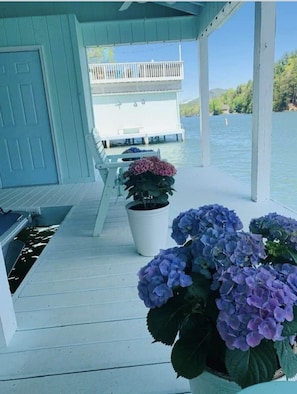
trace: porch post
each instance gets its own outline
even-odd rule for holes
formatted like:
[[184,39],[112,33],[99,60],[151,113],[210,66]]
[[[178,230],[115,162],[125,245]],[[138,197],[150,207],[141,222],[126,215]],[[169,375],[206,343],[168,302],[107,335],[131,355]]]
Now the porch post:
[[3,254],[1,246],[0,247],[0,301],[1,299],[0,306],[0,347],[6,347],[11,339],[16,330],[17,326],[16,320],[12,298],[8,283],[7,276]]
[[254,45],[253,97],[253,117],[252,140],[252,158],[251,181],[251,198],[255,201],[264,201],[270,198],[270,176],[271,154],[272,113],[274,65],[275,28],[276,6],[274,2],[255,2],[255,22]]
[[210,166],[210,147],[209,124],[209,83],[208,60],[208,37],[200,37],[199,40],[199,85],[200,107],[200,127],[201,149],[201,166]]

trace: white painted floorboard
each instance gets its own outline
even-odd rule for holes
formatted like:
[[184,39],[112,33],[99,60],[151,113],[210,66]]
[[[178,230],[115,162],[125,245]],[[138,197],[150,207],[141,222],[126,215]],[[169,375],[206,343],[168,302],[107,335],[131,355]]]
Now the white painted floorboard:
[[[5,382],[1,383],[1,388],[5,394],[25,393],[36,394],[133,394],[188,394],[190,389],[185,389],[185,384],[184,380],[178,379],[172,379],[171,372],[171,365],[167,363],[166,364],[150,365],[99,371],[95,371],[66,375],[62,374],[48,377],[38,377],[33,379],[19,380],[13,382]],[[160,387],[160,391],[156,391],[156,387]]]
[[[23,209],[30,210],[48,206],[71,205],[72,208],[55,235],[42,253],[13,297],[18,325],[18,329],[7,349],[0,349],[0,393],[33,394],[81,393],[116,394],[189,394],[189,382],[182,378],[177,379],[170,363],[170,348],[160,344],[152,344],[152,339],[146,328],[146,309],[137,294],[137,271],[150,260],[138,255],[135,251],[125,211],[125,199],[112,200],[102,236],[97,238],[91,237],[102,186],[98,183],[83,185],[62,185],[0,190],[0,206],[6,209]],[[248,187],[212,168],[189,168],[178,170],[175,187],[177,191],[171,199],[171,219],[182,211],[211,203],[220,203],[236,211],[243,220],[246,227],[251,218],[273,211],[296,217],[296,213],[271,201],[256,204],[249,199]],[[168,247],[174,245],[169,232]]]

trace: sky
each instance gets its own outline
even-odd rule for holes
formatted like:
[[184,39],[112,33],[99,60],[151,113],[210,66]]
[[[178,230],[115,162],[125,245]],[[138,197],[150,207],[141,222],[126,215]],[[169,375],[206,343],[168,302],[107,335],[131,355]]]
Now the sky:
[[[209,83],[210,89],[220,88],[225,89],[234,88],[251,80],[253,73],[253,51],[254,29],[254,2],[244,2],[239,10],[219,29],[210,35],[208,40],[209,50]],[[184,63],[184,80],[182,84],[182,90],[179,94],[179,101],[184,102],[197,97],[199,88],[198,79],[198,58],[199,44],[194,40],[180,43],[180,49],[178,43],[168,43],[122,46],[115,47],[114,53],[116,62],[168,61],[179,60],[179,50],[181,50],[181,59]],[[276,5],[276,30],[275,53],[275,62],[280,59],[287,53],[297,50],[296,30],[297,12],[297,1],[278,1]]]

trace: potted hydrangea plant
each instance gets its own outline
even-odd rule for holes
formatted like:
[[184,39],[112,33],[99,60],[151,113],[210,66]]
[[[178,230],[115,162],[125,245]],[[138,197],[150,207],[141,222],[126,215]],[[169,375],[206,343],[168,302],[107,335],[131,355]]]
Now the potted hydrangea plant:
[[123,175],[125,188],[128,192],[127,198],[133,197],[133,200],[137,202],[137,209],[146,210],[152,210],[164,205],[168,205],[168,196],[173,194],[174,175],[176,174],[176,168],[170,163],[161,159],[156,156],[149,157],[143,158],[131,162],[127,171]]
[[137,251],[144,256],[153,256],[158,253],[160,249],[166,246],[168,232],[169,218],[168,212],[169,210],[169,196],[173,194],[174,175],[176,174],[176,169],[172,164],[157,157],[158,156],[147,157],[136,160],[130,163],[128,170],[123,175],[123,181],[126,192],[128,190],[127,199],[132,198],[134,200],[126,205],[129,222],[133,238]]
[[[281,370],[288,379],[297,375],[297,356],[295,347],[297,330],[297,221],[274,213],[250,221],[249,232],[244,232],[242,223],[234,211],[220,205],[212,204],[189,210],[180,214],[173,220],[172,235],[178,246],[163,250],[139,271],[138,293],[141,299],[149,309],[147,317],[148,330],[156,341],[172,346],[171,361],[177,375],[190,379],[192,392],[195,393],[195,380],[201,378],[199,385],[199,393],[203,393],[203,378],[208,375],[208,371],[215,371],[230,381],[230,393],[236,393],[242,388],[258,383],[272,380],[277,370]],[[225,393],[221,385],[217,390],[210,387],[208,381],[206,393]]]

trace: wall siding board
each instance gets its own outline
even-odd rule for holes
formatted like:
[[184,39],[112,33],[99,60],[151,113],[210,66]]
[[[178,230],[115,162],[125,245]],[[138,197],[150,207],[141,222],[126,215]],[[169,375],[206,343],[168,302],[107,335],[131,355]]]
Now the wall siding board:
[[83,135],[79,136],[84,139],[78,144],[82,157],[87,157],[87,161],[84,166],[84,162],[82,159],[82,171],[88,176],[92,176],[94,180],[94,167],[92,158],[88,151],[85,141],[84,135],[91,130],[94,125],[93,105],[89,77],[89,70],[86,49],[83,44],[83,39],[80,25],[76,19],[70,19],[69,23],[71,27],[73,35],[77,38],[76,40],[72,38],[72,45],[79,54],[79,61],[75,62],[76,71],[77,75],[82,75],[82,79],[77,78],[79,103],[81,108],[86,108],[86,111],[81,110],[82,118],[82,123]]
[[[67,159],[69,154],[68,152],[71,147],[67,147],[66,141],[64,117],[65,111],[63,104],[65,97],[61,97],[61,80],[64,84],[64,78],[67,78],[63,61],[61,62],[60,52],[61,38],[60,34],[57,34],[56,27],[50,17],[45,17],[46,21],[46,26],[48,37],[48,50],[50,54],[50,61],[52,64],[52,72],[50,75],[50,80],[55,88],[55,94],[54,111],[58,118],[58,128],[56,131],[58,151],[61,153],[59,157],[61,168],[61,174],[62,182],[70,177],[69,168],[69,164]],[[63,94],[67,88],[64,85]],[[57,74],[56,70],[57,68],[59,71]],[[61,56],[63,57],[63,52]]]
[[50,108],[54,136],[54,144],[58,163],[57,164],[61,183],[85,182],[93,180],[94,176],[90,169],[90,160],[85,145],[82,115],[90,117],[90,113],[85,109],[84,96],[80,99],[77,81],[82,79],[81,74],[77,72],[77,64],[81,61],[78,46],[73,44],[77,38],[71,35],[70,28],[68,21],[76,18],[72,15],[64,15],[60,16],[52,16],[17,18],[13,18],[0,21],[0,44],[2,48],[8,46],[18,47],[34,45],[41,45],[43,54],[45,75],[47,83]]
[[185,40],[194,39],[192,38],[197,39],[198,37],[198,18],[196,17],[191,18],[197,22],[189,24],[186,20],[180,20],[181,31],[181,35],[182,39],[187,39]]
[[55,73],[56,83],[58,94],[59,105],[62,118],[63,138],[67,155],[62,159],[67,168],[69,178],[73,178],[75,176],[77,152],[76,141],[74,134],[75,130],[73,102],[75,99],[71,94],[70,86],[71,82],[75,77],[72,65],[68,68],[69,64],[67,61],[67,57],[69,48],[64,43],[64,30],[63,23],[68,25],[66,17],[62,19],[55,17],[48,17],[49,31],[49,35],[51,43],[52,55],[56,62],[55,67],[59,69],[59,73]]
[[19,19],[18,22],[19,29],[21,41],[22,46],[23,45],[34,45],[36,44],[36,40],[33,28],[32,19],[30,18],[26,18],[26,20],[22,19]]
[[143,28],[143,22],[139,21],[135,21],[134,23],[131,23],[132,41],[137,42],[139,39],[139,42],[146,42],[145,31]]
[[[86,23],[84,26],[84,31],[82,32],[83,42],[87,42],[91,43],[93,40],[93,42],[95,41],[94,37],[96,36],[95,25],[94,23]],[[92,44],[88,44],[90,45]]]
[[21,38],[18,23],[17,19],[12,19],[14,20],[4,20],[4,24],[6,32],[7,41],[7,45],[10,46],[20,45],[21,41]]
[[81,23],[84,44],[85,46],[104,45],[113,45],[121,43],[124,44],[152,42],[154,41],[158,42],[175,40],[190,39],[197,38],[199,34],[200,28],[197,17],[191,16],[177,18],[175,17],[170,18],[137,20],[128,22],[129,21],[121,21],[121,23],[113,22],[99,22]]
[[56,80],[55,75],[55,64],[53,56],[49,34],[49,29],[46,17],[40,17],[36,18],[32,18],[32,22],[37,44],[42,45],[43,49],[44,64],[46,77],[48,82],[47,86],[49,94],[53,128],[54,143],[57,155],[58,161],[57,165],[59,174],[62,181],[68,178],[68,171],[62,159],[66,156],[66,148],[63,135],[62,120],[62,116],[60,107]]
[[4,21],[3,19],[0,19],[0,44],[1,48],[3,46],[7,46],[7,39],[5,26]]
[[[77,80],[81,80],[81,74],[76,72],[75,64],[80,61],[78,47],[74,48],[72,43],[76,41],[76,33],[75,29],[70,32],[70,21],[76,19],[72,16],[61,16],[58,22],[56,17],[51,17],[51,20],[54,25],[50,31],[52,32],[52,43],[59,39],[59,45],[54,46],[55,53],[52,58],[59,58],[59,62],[58,66],[61,71],[59,78],[56,73],[56,82],[58,93],[60,109],[62,116],[63,139],[66,151],[65,160],[65,164],[67,168],[68,178],[72,180],[76,178],[83,179],[90,177],[90,169],[88,163],[88,154],[85,147],[84,130],[81,117],[85,110],[79,101],[79,93],[77,84]],[[59,37],[55,36],[59,30]]]
[[[107,24],[101,23],[97,24],[93,23],[92,26],[95,34],[91,36],[93,43],[93,45],[96,45],[96,43],[101,41],[105,43],[108,43],[108,31],[106,25]],[[95,41],[94,39],[95,37]]]
[[109,23],[106,28],[107,28],[107,34],[108,42],[111,43],[120,42],[118,43],[123,43],[123,41],[121,39],[120,30],[119,25],[121,24],[114,22],[110,23]]
[[164,40],[169,40],[169,32],[168,23],[164,22],[166,23],[161,24],[157,24],[156,27],[157,33],[157,37],[164,37]]
[[124,22],[119,25],[119,29],[121,41],[121,43],[124,43],[133,41],[132,31],[131,24],[130,22]]
[[[64,35],[64,41],[71,43],[71,49],[67,53],[67,67],[68,69],[72,68],[74,76],[73,82],[70,86],[70,93],[73,100],[73,118],[75,126],[73,133],[76,133],[71,137],[76,139],[77,156],[73,159],[79,159],[77,165],[80,170],[80,176],[83,177],[89,175],[89,169],[87,161],[85,159],[86,155],[85,142],[85,132],[86,126],[85,117],[81,114],[85,114],[81,105],[82,103],[81,99],[84,98],[82,75],[81,59],[80,56],[74,56],[74,53],[79,54],[79,46],[77,37],[77,33],[75,21],[75,18],[70,17],[66,17],[67,19],[68,29],[63,29]],[[86,76],[88,76],[88,71],[85,67],[84,71]],[[80,107],[80,111],[74,110]],[[83,107],[85,103],[83,102]]]
[[181,37],[181,28],[180,23],[177,19],[174,24],[169,24],[168,29],[168,34],[169,40],[178,40],[178,37]]
[[147,42],[151,42],[157,40],[157,29],[155,21],[146,21],[144,25],[145,29],[145,37]]

